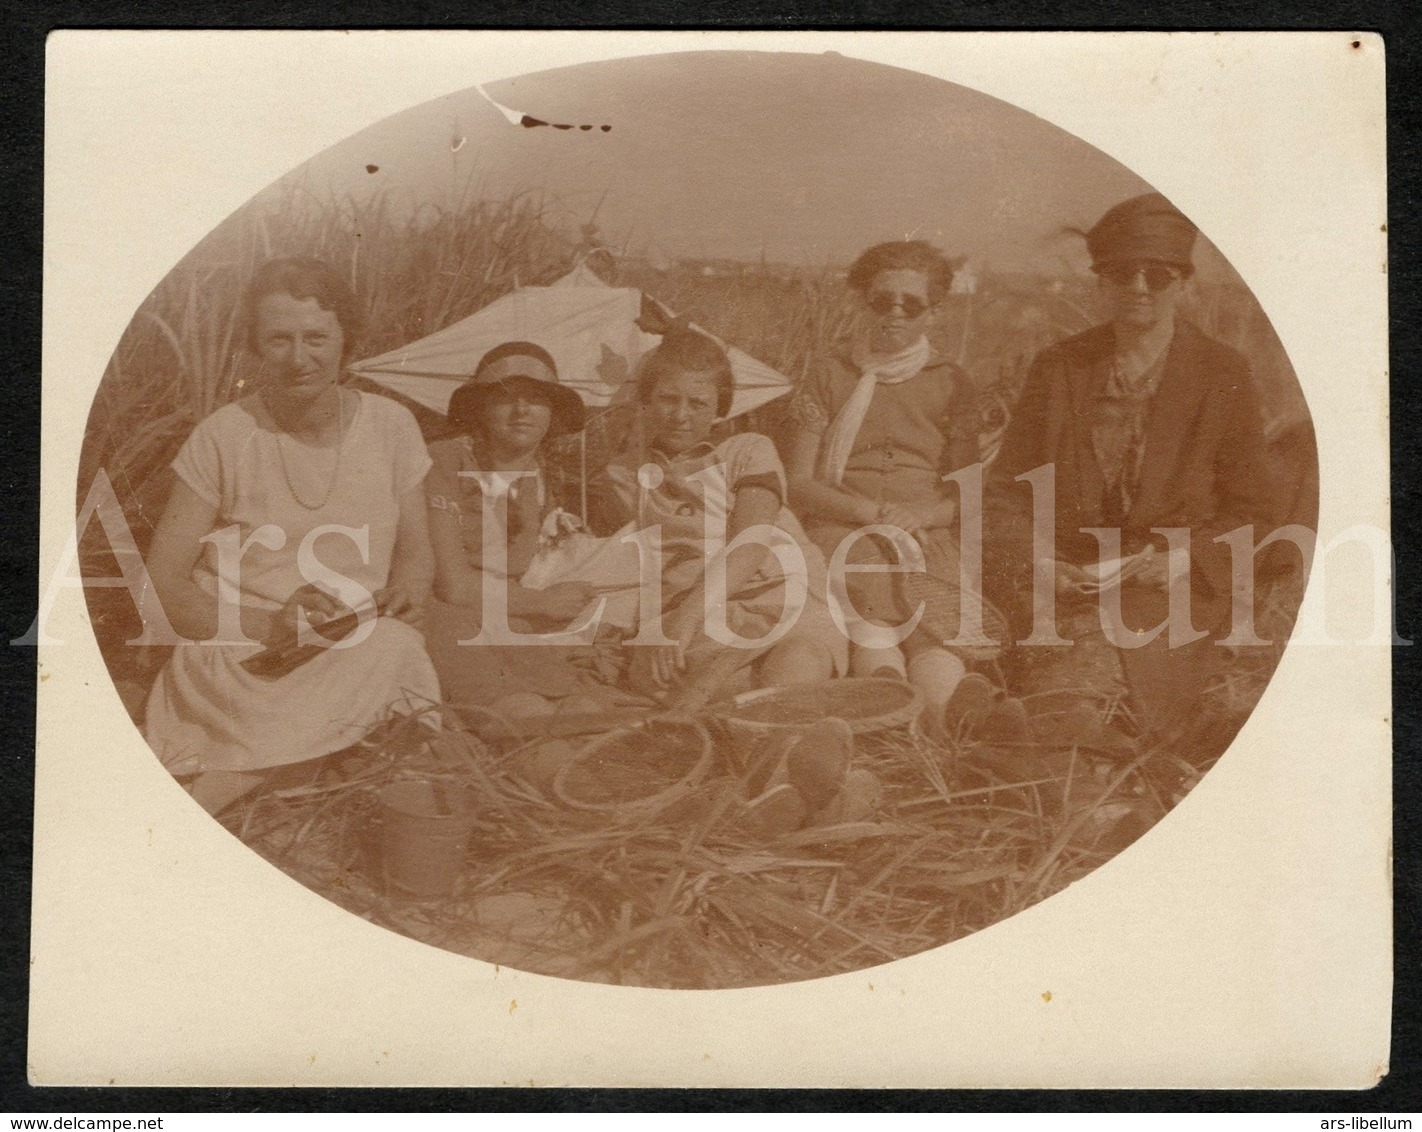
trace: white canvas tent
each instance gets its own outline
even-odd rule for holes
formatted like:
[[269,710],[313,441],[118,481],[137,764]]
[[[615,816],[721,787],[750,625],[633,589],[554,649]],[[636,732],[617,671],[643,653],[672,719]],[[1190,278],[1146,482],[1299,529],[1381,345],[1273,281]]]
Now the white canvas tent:
[[[592,411],[632,397],[629,381],[641,357],[660,341],[637,326],[645,298],[638,288],[610,287],[582,264],[552,285],[521,287],[451,326],[382,355],[354,363],[349,369],[443,415],[454,390],[471,376],[480,358],[490,349],[507,341],[530,341],[547,349],[557,364],[560,380],[576,390]],[[735,348],[727,348],[736,384],[730,416],[740,415],[788,393],[792,384],[784,375]]]

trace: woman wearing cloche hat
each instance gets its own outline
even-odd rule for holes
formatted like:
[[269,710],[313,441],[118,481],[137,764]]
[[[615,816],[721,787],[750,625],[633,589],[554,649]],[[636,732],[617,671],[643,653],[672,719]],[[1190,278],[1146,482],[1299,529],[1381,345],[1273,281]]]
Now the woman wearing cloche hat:
[[[1264,464],[1265,443],[1256,391],[1245,359],[1183,318],[1179,310],[1192,271],[1196,226],[1158,192],[1127,199],[1108,210],[1085,236],[1107,321],[1045,350],[1034,360],[989,481],[989,575],[1002,599],[1016,609],[1021,638],[1042,642],[1020,649],[1016,685],[1035,709],[1111,715],[1138,740],[1180,734],[1222,652],[1214,643],[1228,632],[1232,598],[1230,549],[1215,537],[1270,515],[1272,492]],[[1204,633],[1193,640],[1191,624],[1175,624],[1142,645],[1143,636],[1168,618],[1171,569],[1162,527],[1188,530],[1188,584],[1190,621]],[[1055,554],[1042,562],[1033,541],[1033,486],[1021,478],[1046,465],[1054,476]],[[1057,643],[1048,644],[1052,626],[1031,624],[1041,613],[1040,590],[1055,585]],[[1120,533],[1120,550],[1107,550],[1093,528]],[[1121,558],[1118,572],[1106,563]]]
[[[519,582],[543,541],[573,517],[562,511],[542,472],[541,455],[547,440],[582,428],[586,410],[577,392],[560,382],[553,357],[537,343],[518,341],[498,345],[484,354],[471,378],[453,393],[446,417],[459,434],[429,445],[433,465],[425,484],[431,540],[435,554],[434,600],[426,618],[427,643],[447,703],[488,705],[510,695],[557,697],[573,693],[577,675],[563,662],[565,649],[461,644],[479,637],[487,614],[482,601],[486,592],[496,595],[510,630],[526,634],[564,629],[595,597],[592,587],[580,582],[554,584],[542,589],[527,589]],[[486,503],[482,489],[492,473],[502,473],[507,487]],[[493,516],[502,529],[486,542],[485,516]]]

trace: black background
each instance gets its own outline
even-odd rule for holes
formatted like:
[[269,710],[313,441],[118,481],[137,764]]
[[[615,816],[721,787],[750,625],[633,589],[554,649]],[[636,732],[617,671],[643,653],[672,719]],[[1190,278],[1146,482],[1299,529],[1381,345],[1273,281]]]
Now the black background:
[[[0,544],[4,583],[0,641],[25,633],[37,610],[44,41],[57,28],[415,28],[1004,29],[1308,29],[1382,32],[1386,42],[1388,103],[1392,458],[1398,630],[1404,639],[1422,636],[1413,555],[1417,553],[1416,473],[1421,417],[1415,385],[1422,339],[1419,305],[1419,148],[1422,5],[1396,3],[1156,3],[1149,8],[1123,0],[897,3],[886,0],[836,4],[719,2],[697,6],[631,0],[452,3],[432,0],[256,3],[97,2],[40,3],[0,0],[0,157],[0,368],[0,434],[3,438]],[[1419,776],[1419,648],[1394,648],[1394,791],[1396,983],[1390,1075],[1371,1092],[1017,1091],[502,1089],[288,1089],[34,1088],[25,1076],[36,673],[34,649],[0,648],[0,805],[0,1111],[41,1113],[206,1111],[861,1111],[1134,1111],[1411,1112],[1422,1110],[1422,1023],[1418,1013]]]

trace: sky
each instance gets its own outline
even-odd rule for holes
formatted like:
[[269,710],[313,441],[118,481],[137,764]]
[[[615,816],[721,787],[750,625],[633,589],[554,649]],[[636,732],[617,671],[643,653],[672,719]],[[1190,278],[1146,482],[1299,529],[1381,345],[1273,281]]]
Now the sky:
[[[1108,206],[1150,187],[1116,161],[1061,129],[1008,104],[941,79],[831,54],[706,52],[631,58],[556,69],[468,89],[405,111],[325,150],[291,175],[318,187],[359,194],[383,190],[397,202],[447,204],[467,185],[485,197],[532,189],[546,194],[551,214],[571,233],[594,218],[603,240],[617,250],[658,259],[723,258],[810,266],[845,265],[864,247],[884,239],[925,238],[952,254],[1007,270],[1060,270],[1064,259],[1080,270],[1085,264],[1083,243],[1063,229],[1088,227]],[[574,129],[527,128],[512,120],[523,114]]]

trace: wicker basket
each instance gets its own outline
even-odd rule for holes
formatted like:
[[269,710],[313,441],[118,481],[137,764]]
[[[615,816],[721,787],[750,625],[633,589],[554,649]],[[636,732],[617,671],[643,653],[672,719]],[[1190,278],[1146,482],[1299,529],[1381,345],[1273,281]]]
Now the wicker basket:
[[909,684],[901,680],[878,678],[845,678],[812,684],[766,688],[738,695],[720,710],[719,718],[730,730],[752,737],[805,726],[827,718],[843,719],[856,734],[887,730],[910,723],[918,716],[922,706],[920,694]]
[[561,802],[575,809],[606,814],[642,817],[679,801],[706,777],[712,765],[714,753],[711,738],[705,727],[695,720],[654,719],[642,725],[608,732],[588,744],[557,771],[552,784],[553,795]]
[[[906,615],[921,606],[922,613],[918,629],[970,662],[988,662],[997,658],[1012,634],[1006,617],[987,598],[963,590],[957,581],[942,573],[903,573],[898,576],[899,595]],[[981,620],[982,634],[961,638],[961,619],[965,606],[977,606]]]

